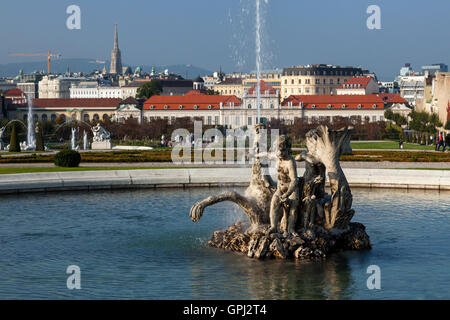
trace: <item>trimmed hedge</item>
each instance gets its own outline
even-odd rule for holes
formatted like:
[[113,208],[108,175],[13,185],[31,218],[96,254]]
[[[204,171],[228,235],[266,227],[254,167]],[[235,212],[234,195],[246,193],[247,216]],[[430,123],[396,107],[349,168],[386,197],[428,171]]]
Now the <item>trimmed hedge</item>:
[[61,167],[78,167],[81,161],[81,154],[76,151],[68,149],[66,149],[59,152],[54,156],[53,160],[55,165]]

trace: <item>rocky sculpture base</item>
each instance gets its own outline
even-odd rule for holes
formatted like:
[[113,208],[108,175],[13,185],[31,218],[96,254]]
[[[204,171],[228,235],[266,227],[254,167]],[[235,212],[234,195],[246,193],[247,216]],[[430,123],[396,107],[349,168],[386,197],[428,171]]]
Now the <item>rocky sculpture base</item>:
[[320,227],[316,227],[314,231],[309,231],[299,234],[281,233],[273,233],[268,236],[266,232],[270,226],[263,227],[256,231],[249,231],[249,223],[238,222],[223,231],[221,230],[215,232],[207,244],[208,246],[220,248],[231,251],[241,252],[251,258],[260,259],[267,259],[271,258],[282,259],[292,258],[310,260],[322,260],[327,258],[331,253],[346,250],[354,250],[359,251],[371,249],[370,239],[365,230],[365,226],[360,223],[350,223],[347,229],[340,232],[329,232]]

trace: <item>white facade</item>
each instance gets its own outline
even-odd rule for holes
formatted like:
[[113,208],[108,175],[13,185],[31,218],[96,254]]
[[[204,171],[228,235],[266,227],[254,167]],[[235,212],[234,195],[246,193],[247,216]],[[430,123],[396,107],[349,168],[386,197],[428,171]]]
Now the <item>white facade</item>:
[[359,84],[344,84],[342,85],[343,87],[336,90],[337,95],[360,95],[375,94],[379,93],[379,88],[378,84],[374,79],[370,79],[370,80],[366,86],[364,86],[358,83]]
[[46,76],[38,83],[39,91],[39,98],[43,99],[45,98],[49,98],[53,99],[58,98],[70,98],[70,89],[72,85],[80,82],[85,79],[79,78],[68,78],[64,77],[50,78]]
[[70,98],[123,98],[122,93],[122,87],[113,87],[91,86],[74,86],[70,88]]
[[419,76],[404,76],[399,78],[399,83],[400,95],[412,106],[416,106],[416,99],[424,99],[425,82],[425,78],[424,74]]

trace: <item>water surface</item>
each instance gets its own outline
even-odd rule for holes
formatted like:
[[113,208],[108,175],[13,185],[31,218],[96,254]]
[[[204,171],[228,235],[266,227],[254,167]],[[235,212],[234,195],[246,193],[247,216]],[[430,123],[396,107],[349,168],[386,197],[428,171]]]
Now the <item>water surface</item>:
[[[189,211],[192,204],[210,194],[218,193],[222,189],[182,189],[49,193],[2,196],[0,208],[0,299],[7,299],[231,299],[450,299],[450,232],[450,192],[353,189],[355,214],[354,220],[365,224],[373,245],[373,250],[366,252],[348,252],[334,255],[325,262],[257,261],[236,253],[206,247],[205,244],[215,230],[225,228],[232,223],[246,218],[234,204],[224,203],[208,208],[203,219],[198,223],[190,222]],[[367,268],[370,264],[381,267],[381,290],[367,290]],[[70,265],[78,265],[81,269],[81,290],[68,290],[66,268]]]

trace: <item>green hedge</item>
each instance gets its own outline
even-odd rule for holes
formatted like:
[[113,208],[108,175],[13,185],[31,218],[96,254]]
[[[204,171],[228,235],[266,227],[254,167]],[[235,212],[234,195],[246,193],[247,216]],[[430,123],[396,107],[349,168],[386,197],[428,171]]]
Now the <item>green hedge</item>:
[[56,166],[63,167],[78,167],[81,161],[81,155],[76,151],[68,149],[66,149],[59,152],[55,155],[53,159]]

